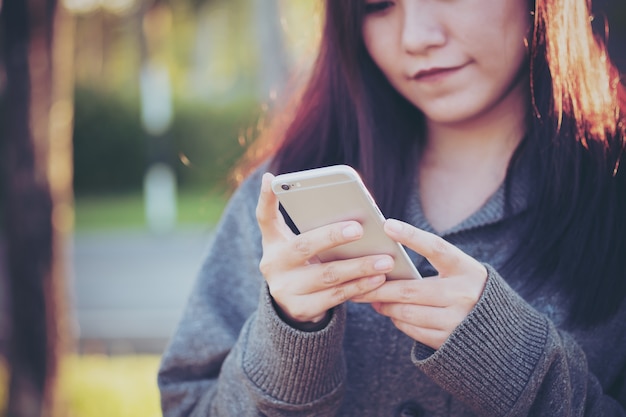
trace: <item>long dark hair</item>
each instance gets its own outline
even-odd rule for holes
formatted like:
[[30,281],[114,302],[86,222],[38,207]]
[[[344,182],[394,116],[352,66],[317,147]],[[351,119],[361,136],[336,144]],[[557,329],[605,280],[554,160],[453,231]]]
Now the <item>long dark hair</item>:
[[[530,117],[528,134],[512,159],[510,167],[523,157],[531,167],[532,183],[531,204],[523,243],[509,263],[510,267],[525,268],[528,274],[527,289],[533,290],[548,285],[569,295],[571,302],[569,321],[583,326],[596,324],[615,313],[626,296],[626,173],[623,165],[626,130],[626,92],[618,71],[609,59],[603,40],[603,32],[593,33],[587,1],[581,0],[566,0],[557,4],[549,0],[537,0],[534,6],[534,30],[531,44],[530,77],[533,110]],[[539,281],[548,276],[548,282]]]
[[[511,160],[509,173],[520,160],[531,165],[533,180],[529,214],[523,242],[503,271],[523,268],[528,272],[530,289],[546,284],[565,290],[573,301],[570,317],[577,324],[594,324],[616,312],[626,293],[626,175],[619,165],[624,147],[626,96],[617,71],[608,58],[602,42],[592,33],[586,0],[565,0],[557,5],[551,0],[538,0],[528,10],[534,17],[533,37],[530,41],[529,79],[532,98],[527,135]],[[318,56],[305,89],[291,105],[292,115],[282,130],[272,130],[272,171],[279,173],[342,163],[356,167],[387,217],[403,218],[409,188],[413,187],[418,155],[423,142],[425,125],[423,114],[395,91],[370,58],[363,43],[361,30],[364,2],[360,0],[325,0],[326,17]],[[538,282],[539,277],[555,277],[546,282]]]
[[359,171],[384,213],[390,217],[402,217],[406,198],[406,191],[413,183],[418,144],[423,130],[423,117],[420,111],[408,102],[392,88],[369,56],[362,41],[361,28],[362,1],[326,1],[327,16],[323,30],[320,51],[307,87],[298,101],[294,117],[287,129],[282,143],[275,154],[273,167],[276,172],[286,172],[341,163],[349,164]]

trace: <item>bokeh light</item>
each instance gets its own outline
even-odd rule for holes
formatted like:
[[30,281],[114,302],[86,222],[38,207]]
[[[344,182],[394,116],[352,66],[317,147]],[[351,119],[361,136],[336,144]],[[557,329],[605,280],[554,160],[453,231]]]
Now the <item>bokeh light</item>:
[[131,12],[137,7],[137,0],[63,0],[63,3],[66,8],[73,13],[78,14],[85,14],[93,12],[99,9],[102,9],[112,13],[122,15]]

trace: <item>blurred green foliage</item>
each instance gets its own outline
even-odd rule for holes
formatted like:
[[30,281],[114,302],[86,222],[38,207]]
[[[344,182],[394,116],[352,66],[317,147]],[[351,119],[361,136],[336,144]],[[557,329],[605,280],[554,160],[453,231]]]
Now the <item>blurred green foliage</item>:
[[[76,231],[96,231],[120,229],[140,229],[146,227],[145,208],[143,196],[140,192],[130,193],[100,194],[96,195],[78,196],[75,203],[76,210],[75,227]],[[179,192],[177,198],[177,226],[216,225],[227,201],[227,192],[220,192],[192,189],[186,189]]]
[[145,138],[140,122],[138,101],[125,99],[120,95],[78,87],[75,96],[74,153],[74,183],[76,192],[121,190],[141,188],[143,174],[146,164]]
[[172,157],[176,159],[176,170],[181,188],[215,189],[222,190],[227,186],[228,177],[233,167],[243,154],[257,132],[255,129],[260,115],[260,108],[257,100],[241,98],[237,101],[211,104],[201,101],[180,101],[175,103],[174,120],[170,131],[172,148],[171,149]]
[[[169,0],[164,2],[150,2],[141,8],[136,0],[127,3],[136,5],[123,12],[116,12],[104,2],[98,7],[75,9],[75,80],[74,183],[76,196],[118,193],[141,190],[146,166],[157,159],[174,165],[180,189],[223,189],[233,166],[243,153],[247,145],[259,133],[256,127],[263,106],[271,94],[260,87],[272,67],[265,64],[280,59],[295,73],[308,68],[317,46],[320,2],[277,1],[278,13],[269,15],[261,13],[274,8],[246,0],[212,1]],[[160,138],[149,137],[142,127],[140,97],[142,75],[153,66],[166,70],[173,107],[172,125]],[[279,36],[268,38],[269,28],[279,28]],[[148,87],[145,91],[158,91]]]
[[226,184],[229,171],[244,152],[251,127],[255,126],[259,110],[257,102],[252,99],[240,99],[236,101],[213,104],[202,101],[177,101],[174,105],[174,117],[170,129],[161,138],[149,137],[141,125],[139,99],[94,88],[77,87],[75,95],[74,152],[74,187],[77,195],[117,192],[124,192],[141,190],[145,171],[149,163],[155,160],[168,162],[175,168],[180,188],[222,189]]

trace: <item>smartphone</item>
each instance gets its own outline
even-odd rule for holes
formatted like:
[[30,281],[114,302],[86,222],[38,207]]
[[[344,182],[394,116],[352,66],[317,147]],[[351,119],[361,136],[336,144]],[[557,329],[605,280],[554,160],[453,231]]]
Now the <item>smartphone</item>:
[[275,177],[272,183],[272,189],[286,212],[301,233],[332,223],[351,220],[359,222],[365,231],[361,239],[322,252],[317,256],[324,262],[335,260],[349,259],[368,255],[387,254],[393,257],[395,262],[394,270],[387,274],[387,279],[415,279],[422,278],[402,245],[388,237],[383,230],[384,217],[359,175],[352,167],[345,165],[336,165],[327,167],[282,174]]

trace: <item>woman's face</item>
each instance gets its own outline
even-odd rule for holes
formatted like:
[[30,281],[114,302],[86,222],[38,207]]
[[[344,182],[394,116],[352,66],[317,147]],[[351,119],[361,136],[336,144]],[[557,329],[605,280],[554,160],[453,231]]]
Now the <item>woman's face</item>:
[[407,99],[423,112],[430,123],[455,124],[478,120],[487,114],[501,114],[502,110],[518,111],[525,106],[526,88],[522,81],[521,69],[526,61],[526,49],[524,39],[530,31],[531,19],[526,0],[396,0],[392,1],[364,0],[366,9],[363,25],[363,33],[365,45],[371,57],[394,87]]

